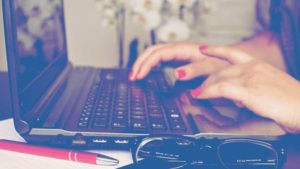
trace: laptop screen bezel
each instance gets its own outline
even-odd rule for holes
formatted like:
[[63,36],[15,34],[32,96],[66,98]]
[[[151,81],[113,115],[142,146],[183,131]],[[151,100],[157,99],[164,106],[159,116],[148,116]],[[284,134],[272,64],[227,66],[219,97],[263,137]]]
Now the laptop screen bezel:
[[[10,79],[11,92],[12,96],[13,114],[18,120],[24,119],[23,116],[30,110],[23,108],[24,102],[29,100],[35,103],[27,103],[32,105],[30,106],[31,111],[38,103],[38,98],[42,97],[45,93],[47,88],[54,82],[63,70],[64,70],[68,63],[67,44],[66,37],[65,20],[63,15],[62,19],[63,21],[62,28],[64,32],[64,38],[63,36],[65,46],[64,50],[60,56],[43,70],[32,82],[21,91],[18,85],[18,68],[19,64],[18,61],[17,40],[17,29],[15,23],[15,16],[14,14],[15,10],[14,1],[9,1],[3,0],[3,13],[5,34],[6,48],[7,54],[8,67]],[[62,11],[64,16],[64,4],[62,0]]]

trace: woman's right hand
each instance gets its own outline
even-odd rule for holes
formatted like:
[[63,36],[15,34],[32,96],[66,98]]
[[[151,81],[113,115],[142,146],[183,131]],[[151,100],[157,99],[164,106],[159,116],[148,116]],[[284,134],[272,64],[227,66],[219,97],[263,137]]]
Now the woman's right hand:
[[176,43],[162,44],[150,47],[145,50],[138,58],[134,65],[131,73],[129,79],[133,81],[142,79],[147,76],[147,75],[151,70],[153,68],[162,62],[177,61],[182,61],[189,62],[189,64],[176,68],[174,72],[175,77],[179,80],[189,80],[199,76],[208,75],[230,64],[226,62],[226,61],[211,57],[207,57],[198,50],[203,50],[208,46],[204,45],[199,45],[195,43],[189,42],[178,42]]

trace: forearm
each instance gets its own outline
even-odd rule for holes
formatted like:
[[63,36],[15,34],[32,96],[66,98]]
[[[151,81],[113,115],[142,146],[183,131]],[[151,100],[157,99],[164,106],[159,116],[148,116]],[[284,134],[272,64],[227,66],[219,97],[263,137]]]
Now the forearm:
[[284,59],[284,57],[281,52],[279,43],[276,37],[270,32],[264,32],[253,38],[235,45],[234,46],[241,50],[242,50],[259,59],[261,59],[284,71],[287,71]]

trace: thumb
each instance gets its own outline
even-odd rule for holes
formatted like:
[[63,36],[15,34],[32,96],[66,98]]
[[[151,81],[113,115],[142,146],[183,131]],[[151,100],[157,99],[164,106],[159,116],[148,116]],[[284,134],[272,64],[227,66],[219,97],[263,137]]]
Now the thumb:
[[250,101],[248,101],[251,96],[251,95],[247,89],[237,84],[232,83],[228,82],[220,82],[208,86],[204,85],[201,85],[201,88],[196,89],[191,92],[191,95],[196,98],[201,99],[207,99],[220,98],[224,98],[229,99],[235,102],[237,102],[247,107],[249,103],[248,102]]

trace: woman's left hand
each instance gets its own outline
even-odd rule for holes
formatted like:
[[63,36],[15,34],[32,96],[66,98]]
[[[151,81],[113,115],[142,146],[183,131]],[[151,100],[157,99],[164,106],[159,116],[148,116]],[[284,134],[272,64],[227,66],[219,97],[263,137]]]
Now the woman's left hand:
[[230,47],[208,47],[203,53],[209,56],[215,57],[226,60],[232,64],[232,66],[219,71],[209,76],[207,80],[202,84],[200,88],[195,89],[191,93],[193,97],[201,99],[222,98],[227,98],[246,107],[255,113],[261,116],[272,119],[282,126],[286,131],[294,133],[300,131],[300,83],[292,77],[284,72],[260,60],[258,60],[246,53]]

